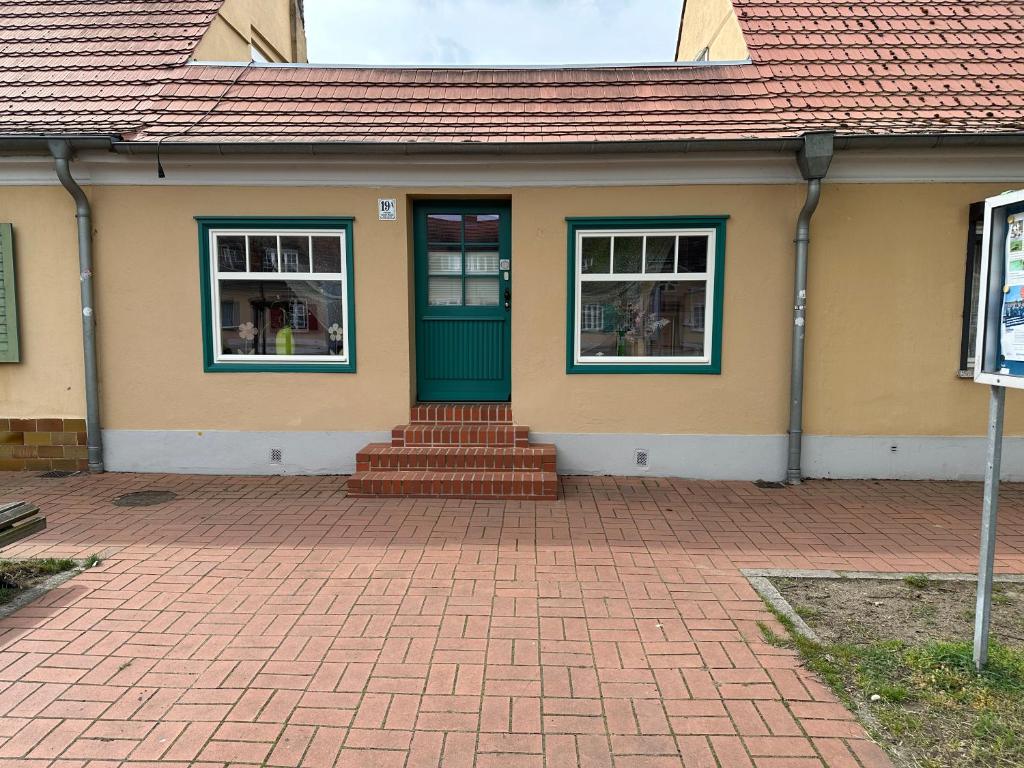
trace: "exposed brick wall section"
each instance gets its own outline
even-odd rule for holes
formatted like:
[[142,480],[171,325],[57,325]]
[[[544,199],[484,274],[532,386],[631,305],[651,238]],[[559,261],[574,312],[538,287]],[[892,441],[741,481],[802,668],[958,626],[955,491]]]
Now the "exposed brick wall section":
[[16,419],[0,418],[0,470],[83,470],[87,468],[87,447],[86,424],[84,419],[39,418],[35,419]]

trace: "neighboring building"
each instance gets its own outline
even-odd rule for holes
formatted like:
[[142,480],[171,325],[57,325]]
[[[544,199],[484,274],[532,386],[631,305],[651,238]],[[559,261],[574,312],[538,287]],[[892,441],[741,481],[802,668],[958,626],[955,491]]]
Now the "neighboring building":
[[195,50],[192,58],[201,62],[252,60],[265,63],[306,62],[306,46],[302,0],[225,0],[220,6]]
[[[714,62],[747,60],[750,55],[744,30],[741,26],[732,0],[684,0],[678,39],[676,57],[677,61],[709,61]],[[777,3],[740,3],[749,6],[761,6],[765,11],[764,18],[767,23],[760,29],[773,35],[787,31],[787,20]],[[799,15],[800,31],[805,33],[817,22],[805,12],[810,8],[809,2],[803,2],[799,10],[805,11]]]
[[[369,492],[550,496],[553,449],[526,444],[526,431],[507,424],[508,406],[492,406],[467,416],[496,423],[466,429],[458,409],[409,407],[418,402],[509,402],[516,421],[557,450],[559,471],[779,480],[786,476],[794,329],[794,234],[802,205],[823,177],[821,202],[811,221],[802,473],[814,477],[966,478],[982,476],[987,390],[960,374],[967,370],[977,262],[977,202],[1024,183],[1024,17],[1003,2],[687,2],[679,47],[680,60],[666,65],[560,68],[343,68],[263,63],[223,64],[257,43],[262,57],[302,59],[301,6],[191,0],[172,4],[140,1],[114,25],[74,2],[52,2],[29,15],[0,10],[9,36],[0,59],[0,218],[9,362],[0,364],[1,467],[78,467],[84,417],[101,421],[107,470],[273,473],[353,471],[361,447],[360,476],[351,487]],[[54,171],[73,153],[68,170],[87,192],[93,253],[99,406],[87,409],[75,205]],[[1009,394],[1003,471],[1024,480],[1024,399]]]

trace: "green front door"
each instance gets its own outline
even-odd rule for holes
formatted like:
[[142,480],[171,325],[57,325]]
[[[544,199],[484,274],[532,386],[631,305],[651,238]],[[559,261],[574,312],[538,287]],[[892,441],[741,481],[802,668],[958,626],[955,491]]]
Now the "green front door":
[[511,389],[510,366],[510,327],[511,301],[510,206],[506,203],[429,203],[415,205],[415,233],[417,391],[418,401],[509,401]]

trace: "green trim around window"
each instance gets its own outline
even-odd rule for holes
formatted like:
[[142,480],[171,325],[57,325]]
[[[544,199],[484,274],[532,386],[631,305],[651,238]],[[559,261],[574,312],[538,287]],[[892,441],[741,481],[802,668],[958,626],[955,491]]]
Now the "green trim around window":
[[[203,364],[205,372],[305,372],[356,373],[356,331],[354,293],[353,217],[195,217],[198,224],[199,240]],[[238,363],[216,362],[213,330],[212,281],[210,266],[210,231],[219,229],[318,230],[343,230],[345,234],[345,290],[347,294],[348,315],[345,319],[348,330],[348,359],[345,363],[317,362],[280,362]]]
[[[724,264],[727,215],[706,216],[567,217],[567,279],[568,295],[566,341],[567,346],[566,371],[570,374],[721,374],[724,291]],[[714,285],[711,311],[712,323],[710,362],[692,363],[577,363],[575,359],[575,329],[576,283],[575,278],[576,240],[578,232],[594,230],[634,229],[638,230],[683,229],[688,228],[715,229],[715,250],[712,270]]]

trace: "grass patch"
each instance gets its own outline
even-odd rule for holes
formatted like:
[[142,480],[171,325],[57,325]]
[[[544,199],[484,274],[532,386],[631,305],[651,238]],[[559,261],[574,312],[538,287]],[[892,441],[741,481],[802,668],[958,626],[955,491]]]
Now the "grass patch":
[[822,614],[821,610],[812,606],[804,605],[798,605],[793,607],[794,612],[802,619],[805,621],[811,621],[820,618]]
[[792,622],[769,605],[770,609],[791,635],[782,639],[766,625],[759,625],[764,638],[772,644],[783,643],[797,650],[807,667],[817,673],[849,708],[858,713],[871,734],[890,751],[898,763],[926,768],[1006,768],[1024,765],[1024,648],[991,644],[988,667],[980,674],[975,671],[971,643],[933,640],[919,643],[851,637],[840,643],[816,643],[796,632]]
[[22,591],[31,587],[50,576],[77,568],[78,564],[73,560],[48,558],[42,559],[18,561],[8,560],[0,560],[0,605],[6,604],[12,600]]
[[925,575],[921,574],[912,574],[904,577],[903,582],[909,587],[915,589],[924,589],[928,587],[930,582],[929,578]]

